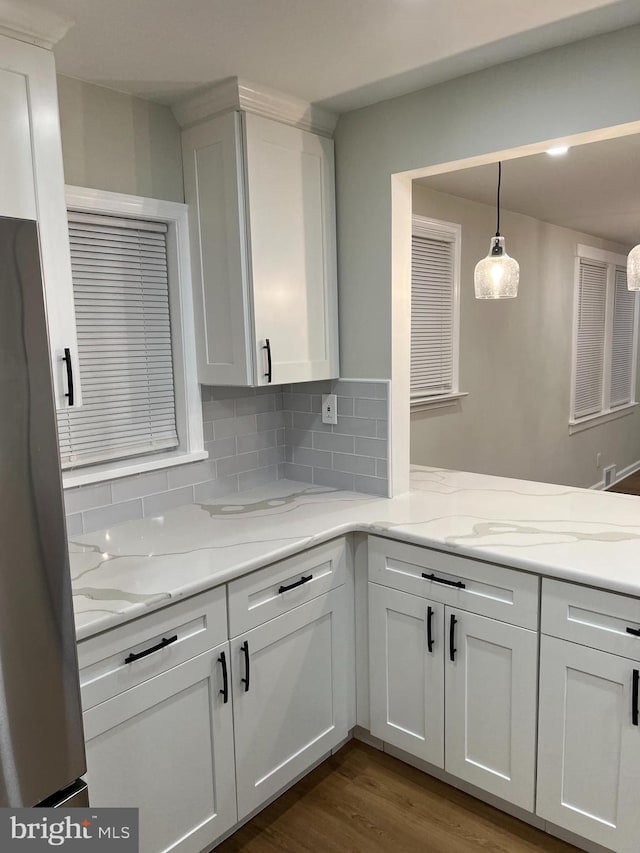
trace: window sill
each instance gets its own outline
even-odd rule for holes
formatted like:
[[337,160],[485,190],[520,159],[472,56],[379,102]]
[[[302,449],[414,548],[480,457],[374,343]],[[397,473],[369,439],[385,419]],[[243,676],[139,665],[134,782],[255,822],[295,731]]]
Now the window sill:
[[454,405],[460,399],[468,396],[468,392],[456,392],[448,394],[430,397],[412,399],[410,404],[411,412],[450,407]]
[[169,454],[162,454],[144,459],[123,460],[120,462],[88,467],[84,469],[62,471],[63,488],[69,488],[116,479],[141,473],[172,467],[206,459],[210,456],[206,450],[183,452],[179,451]]
[[615,409],[582,418],[579,420],[569,420],[569,434],[572,435],[630,414],[639,404],[635,401]]

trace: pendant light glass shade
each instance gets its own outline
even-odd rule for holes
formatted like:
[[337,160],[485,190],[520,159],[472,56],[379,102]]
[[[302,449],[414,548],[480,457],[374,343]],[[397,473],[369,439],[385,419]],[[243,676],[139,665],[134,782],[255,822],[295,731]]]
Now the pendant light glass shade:
[[637,244],[630,252],[627,259],[627,286],[629,291],[640,291],[640,244]]
[[479,299],[489,299],[512,298],[517,296],[519,280],[519,265],[517,261],[509,256],[505,250],[505,238],[501,236],[491,238],[489,254],[476,265],[474,275],[475,296]]
[[513,298],[517,296],[519,280],[519,263],[506,253],[504,237],[500,235],[500,197],[502,165],[499,161],[498,169],[497,202],[496,201],[497,220],[496,235],[490,239],[489,254],[476,265],[474,273],[474,285],[476,299],[492,299]]

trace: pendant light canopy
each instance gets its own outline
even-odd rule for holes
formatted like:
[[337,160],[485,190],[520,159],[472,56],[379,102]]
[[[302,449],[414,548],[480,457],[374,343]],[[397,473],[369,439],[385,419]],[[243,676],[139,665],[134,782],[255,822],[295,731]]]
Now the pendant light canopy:
[[640,244],[637,244],[630,252],[627,259],[627,286],[629,291],[640,291]]
[[497,222],[496,235],[490,239],[489,254],[476,265],[474,275],[475,296],[479,299],[489,299],[512,298],[517,296],[519,279],[519,263],[505,252],[505,239],[500,233],[500,198],[502,165],[499,161],[498,166],[497,210]]

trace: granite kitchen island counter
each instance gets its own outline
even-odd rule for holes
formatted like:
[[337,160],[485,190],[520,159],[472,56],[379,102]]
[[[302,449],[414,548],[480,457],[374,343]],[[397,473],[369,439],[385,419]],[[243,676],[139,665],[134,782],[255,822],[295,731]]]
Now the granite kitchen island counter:
[[69,544],[77,638],[83,639],[185,597],[218,585],[267,564],[343,534],[358,531],[380,535],[640,597],[640,499],[630,496],[425,467],[412,467],[410,492],[388,500],[284,480],[207,504],[192,504],[172,509],[161,516],[128,522],[103,531],[70,538]]

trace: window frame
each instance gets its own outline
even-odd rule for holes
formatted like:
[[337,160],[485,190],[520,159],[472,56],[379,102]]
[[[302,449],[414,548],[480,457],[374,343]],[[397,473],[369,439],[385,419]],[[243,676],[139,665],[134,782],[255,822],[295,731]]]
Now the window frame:
[[[628,415],[637,407],[636,390],[640,313],[640,301],[636,293],[633,320],[633,357],[631,375],[631,390],[630,401],[611,408],[611,368],[614,310],[616,267],[626,267],[627,257],[623,255],[583,244],[577,244],[574,272],[573,311],[569,428],[570,435]],[[582,259],[607,264],[607,278],[605,300],[605,335],[603,359],[602,394],[602,407],[600,412],[579,417],[575,416],[575,401],[577,365],[578,326],[580,287],[580,268]]]
[[64,488],[100,482],[140,473],[161,469],[208,458],[208,453],[204,448],[201,393],[198,383],[192,294],[187,205],[181,203],[68,185],[64,189],[67,210],[116,216],[123,218],[155,220],[167,224],[167,253],[176,421],[179,443],[178,447],[164,453],[150,454],[63,471],[62,476]]
[[[412,225],[411,236],[417,236],[441,241],[445,240],[453,244],[453,319],[452,340],[453,344],[452,371],[452,385],[451,390],[443,394],[410,397],[410,408],[412,412],[428,409],[442,408],[452,406],[460,399],[467,396],[467,392],[460,392],[459,385],[460,320],[461,243],[462,233],[462,224],[441,220],[413,213],[412,218]],[[411,266],[410,275],[412,280],[413,270]]]

